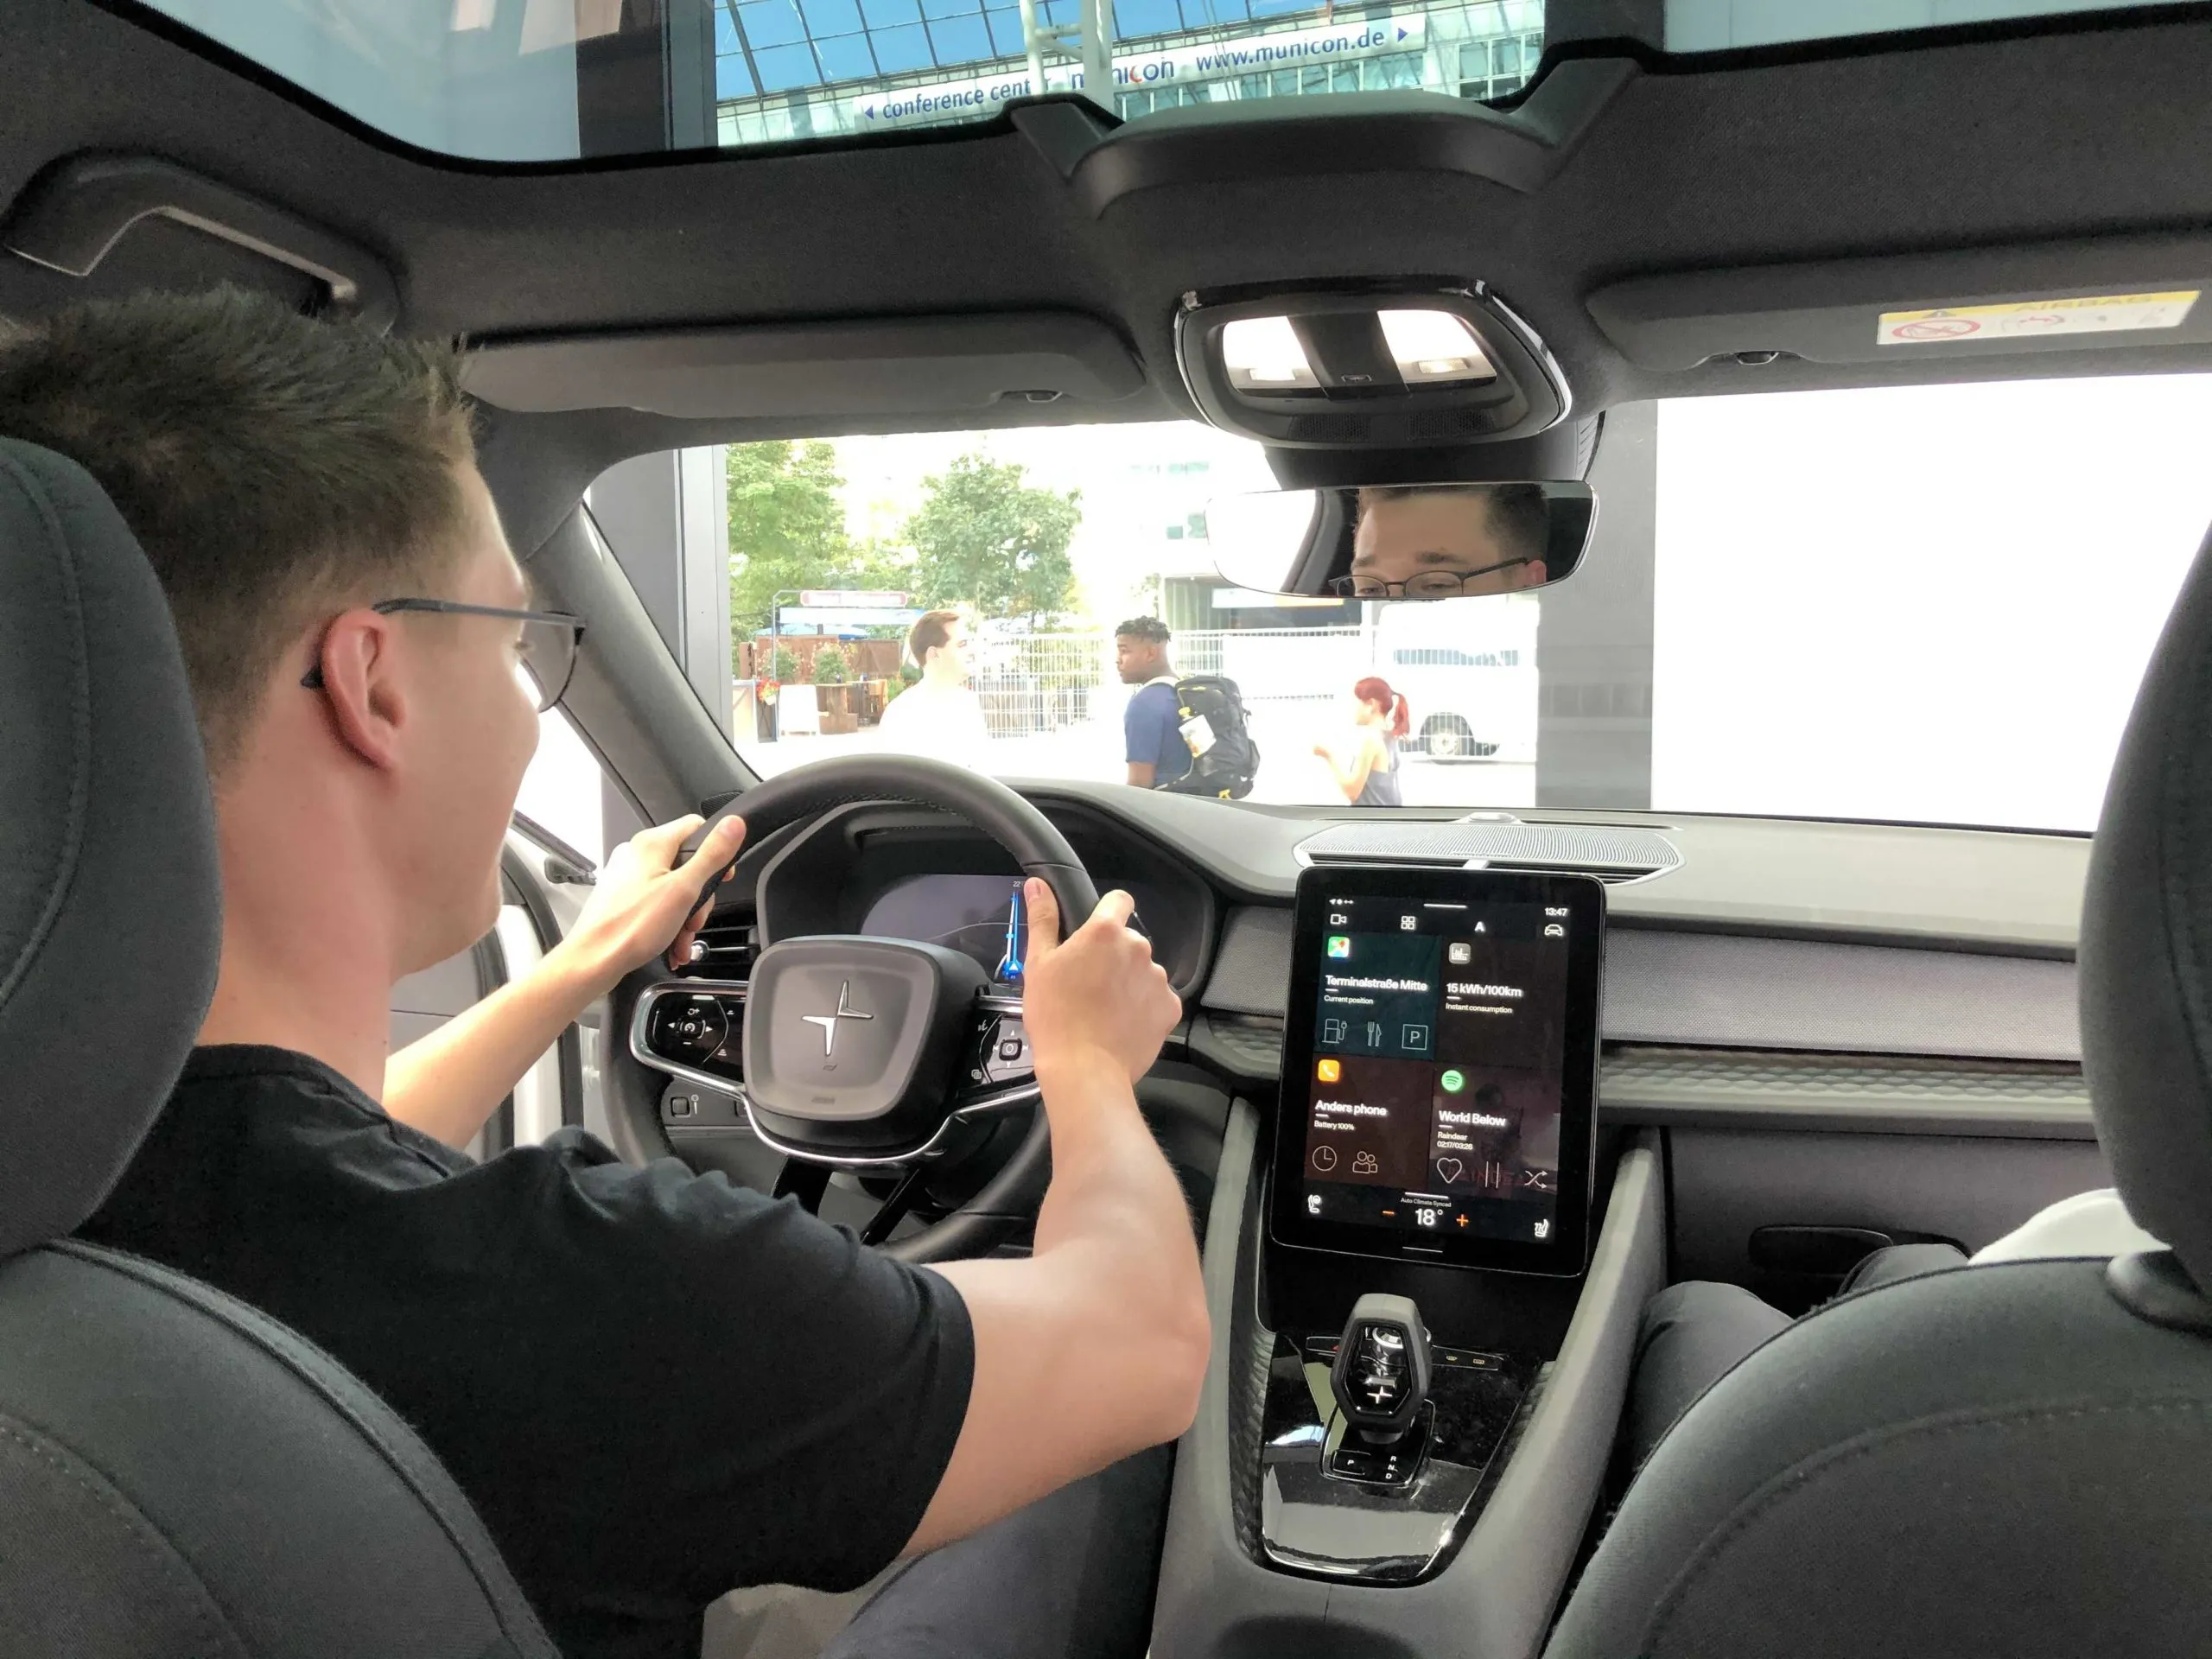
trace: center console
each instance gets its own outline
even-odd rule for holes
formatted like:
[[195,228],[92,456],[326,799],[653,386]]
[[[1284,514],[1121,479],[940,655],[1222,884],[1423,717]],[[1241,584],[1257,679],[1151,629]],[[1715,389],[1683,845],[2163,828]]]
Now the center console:
[[1637,1316],[1663,1274],[1663,1195],[1655,1147],[1605,1134],[1594,1112],[1605,892],[1588,877],[1484,871],[1326,867],[1301,876],[1278,1096],[1236,1103],[1224,1147],[1205,1259],[1216,1346],[1199,1416],[1179,1452],[1151,1649],[1160,1659],[1246,1654],[1522,1656],[1536,1653],[1599,1497],[1624,1401]]

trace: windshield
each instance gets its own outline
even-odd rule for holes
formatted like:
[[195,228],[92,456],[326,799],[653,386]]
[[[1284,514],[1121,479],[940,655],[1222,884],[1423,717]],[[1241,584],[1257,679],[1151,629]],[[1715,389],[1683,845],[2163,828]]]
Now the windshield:
[[936,753],[1001,776],[1159,785],[1185,767],[1193,741],[1244,736],[1256,753],[1245,798],[1263,803],[1478,808],[1578,807],[1823,817],[2081,830],[2092,828],[2122,725],[2157,632],[2212,514],[2212,376],[2175,376],[1719,397],[1612,410],[1591,478],[1600,502],[1593,542],[1573,578],[1543,592],[1408,603],[1283,597],[1231,585],[1215,574],[1207,518],[1214,498],[1273,486],[1259,448],[1194,423],[1046,429],[737,445],[719,454],[728,503],[733,741],[760,773],[861,749]]

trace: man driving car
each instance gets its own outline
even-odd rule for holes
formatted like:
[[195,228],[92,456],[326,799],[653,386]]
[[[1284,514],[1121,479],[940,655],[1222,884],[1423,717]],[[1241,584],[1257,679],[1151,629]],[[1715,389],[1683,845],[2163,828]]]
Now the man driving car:
[[[559,1644],[573,1655],[696,1655],[704,1605],[732,1586],[771,1582],[850,1589],[904,1556],[962,1539],[1181,1431],[1192,1419],[1210,1335],[1185,1200],[1133,1098],[1180,1007],[1116,893],[1065,937],[1051,890],[1031,880],[1026,1017],[1052,1136],[1053,1172],[1028,1257],[907,1267],[801,1210],[665,1160],[639,1170],[575,1129],[478,1164],[454,1150],[575,1012],[692,926],[701,882],[738,850],[735,821],[676,866],[691,818],[645,832],[619,854],[582,923],[537,971],[394,1065],[385,1054],[391,984],[480,938],[499,915],[500,848],[549,690],[544,664],[574,620],[536,611],[479,471],[451,352],[302,319],[271,301],[227,290],[80,307],[0,345],[0,432],[69,455],[103,485],[154,563],[175,614],[215,791],[225,898],[219,980],[196,1050],[164,1112],[85,1236],[164,1262],[252,1302],[322,1345],[407,1417],[466,1488]],[[1097,1612],[1094,1561],[1016,1543],[1008,1558],[1074,1576],[1064,1586],[1010,1580],[993,1606],[944,1605],[959,1577],[909,1573],[870,1609],[856,1654],[1090,1652],[1131,1618]],[[1150,1561],[1121,1560],[1103,1575],[1149,1599]]]

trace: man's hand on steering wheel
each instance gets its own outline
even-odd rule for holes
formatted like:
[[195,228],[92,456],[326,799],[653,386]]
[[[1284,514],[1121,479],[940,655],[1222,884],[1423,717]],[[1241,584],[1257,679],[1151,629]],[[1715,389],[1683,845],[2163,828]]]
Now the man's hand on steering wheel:
[[718,867],[731,867],[747,836],[744,819],[733,816],[720,821],[690,859],[677,862],[683,844],[705,821],[695,814],[642,830],[614,850],[601,870],[579,920],[552,954],[571,964],[589,992],[587,1001],[612,989],[623,976],[661,957],[671,970],[681,966],[712,902],[697,898],[702,885]]
[[1087,921],[1063,942],[1058,902],[1047,884],[1033,877],[1024,883],[1030,957],[1023,984],[1024,1017],[1040,1079],[1050,1092],[1054,1074],[1076,1066],[1109,1065],[1124,1072],[1133,1083],[1151,1068],[1166,1037],[1182,1018],[1181,1004],[1146,940],[1126,925],[1135,909],[1132,895],[1118,889],[1103,895]]

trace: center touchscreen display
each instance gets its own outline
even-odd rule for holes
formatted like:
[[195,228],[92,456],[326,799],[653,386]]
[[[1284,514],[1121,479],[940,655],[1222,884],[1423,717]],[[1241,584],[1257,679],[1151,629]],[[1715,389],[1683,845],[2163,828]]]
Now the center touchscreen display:
[[1299,892],[1294,987],[1271,1213],[1280,1242],[1538,1272],[1580,1273],[1586,1253],[1604,889],[1590,878],[1481,872],[1337,869],[1306,871]]

